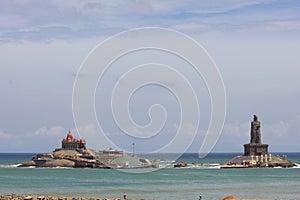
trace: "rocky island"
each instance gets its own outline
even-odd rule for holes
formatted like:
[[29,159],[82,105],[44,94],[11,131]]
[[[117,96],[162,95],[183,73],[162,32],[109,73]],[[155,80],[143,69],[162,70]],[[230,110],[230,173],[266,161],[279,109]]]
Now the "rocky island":
[[109,168],[118,169],[139,168],[143,168],[156,167],[148,159],[144,158],[139,158],[138,156],[126,154],[119,150],[109,149],[98,152],[94,150],[86,148],[86,141],[83,139],[76,139],[69,130],[66,137],[62,140],[61,144],[61,148],[55,149],[53,152],[45,154],[38,154],[32,157],[32,160],[22,164],[17,167],[61,167],[84,168]]
[[256,167],[260,168],[271,167],[292,167],[297,166],[289,160],[288,161],[286,156],[285,155],[281,156],[273,155],[268,153],[268,144],[264,144],[262,143],[260,127],[260,121],[258,121],[258,117],[254,114],[254,118],[251,124],[250,139],[250,143],[246,144],[244,144],[244,155],[234,157],[229,161],[222,165],[221,164],[221,168],[252,168]]

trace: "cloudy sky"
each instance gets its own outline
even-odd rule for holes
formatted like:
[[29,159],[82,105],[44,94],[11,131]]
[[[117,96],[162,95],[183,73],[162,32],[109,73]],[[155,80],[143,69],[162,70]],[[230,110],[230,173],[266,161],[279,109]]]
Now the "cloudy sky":
[[[270,152],[299,152],[300,130],[300,76],[300,3],[296,1],[263,0],[246,2],[242,0],[216,1],[143,1],[135,0],[98,1],[94,0],[80,1],[51,1],[27,0],[23,1],[1,0],[0,5],[0,152],[48,152],[60,146],[60,141],[70,129],[78,138],[72,112],[72,96],[73,86],[80,66],[91,50],[98,44],[111,36],[130,29],[146,27],[159,27],[172,29],[190,36],[205,48],[218,67],[224,82],[227,99],[227,112],[223,130],[213,152],[243,152],[242,144],[249,142],[249,127],[253,114],[257,114],[262,124],[262,140],[270,145]],[[157,139],[163,143],[170,140],[178,127],[178,105],[172,96],[160,87],[152,86],[134,94],[134,99],[130,105],[133,117],[138,124],[147,124],[147,109],[153,104],[162,103],[171,113],[164,129]],[[95,105],[99,123],[103,125],[103,130],[117,145],[129,152],[133,141],[138,152],[146,152],[160,147],[156,140],[138,140],[123,135],[113,122],[109,104],[105,98],[113,86],[110,77],[117,80],[122,74],[117,65],[108,75],[107,81],[98,89],[96,96],[99,105]],[[177,63],[173,63],[178,69],[191,75],[188,79],[194,84],[199,84],[198,96],[204,103],[199,107],[204,120],[199,123],[198,134],[189,150],[191,152],[198,152],[207,129],[210,109],[208,94],[202,95],[203,83],[195,78],[181,62]],[[87,138],[97,138],[97,124],[90,123],[78,128],[81,136]],[[108,148],[96,139],[88,142],[88,147],[96,149]],[[182,125],[187,133],[196,125],[186,123]],[[158,55],[154,52],[146,52],[149,58],[156,58],[164,55]],[[135,127],[130,127],[132,131],[136,131]]]

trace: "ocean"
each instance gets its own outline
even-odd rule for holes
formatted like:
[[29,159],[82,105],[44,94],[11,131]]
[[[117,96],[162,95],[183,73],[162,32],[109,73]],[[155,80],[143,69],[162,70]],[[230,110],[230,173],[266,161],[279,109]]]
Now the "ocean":
[[[62,168],[16,168],[17,164],[30,160],[34,154],[26,153],[22,154],[18,153],[0,153],[0,194],[37,194],[56,195],[78,197],[94,197],[121,198],[124,191],[127,193],[128,198],[141,198],[149,200],[181,199],[198,200],[201,193],[203,199],[220,199],[228,195],[232,195],[241,198],[261,198],[290,200],[293,199],[300,199],[300,167],[288,168],[248,169],[220,169],[219,165],[227,161],[238,154],[223,153],[214,153],[210,154],[204,159],[200,159],[197,154],[183,154],[178,160],[172,160],[173,154],[142,155],[156,160],[162,168],[151,172],[143,173],[142,169],[130,169],[126,172],[109,169],[84,169]],[[285,154],[290,161],[300,164],[300,153],[273,153],[273,155],[281,155]],[[187,168],[173,168],[173,164],[182,160],[190,164]]]

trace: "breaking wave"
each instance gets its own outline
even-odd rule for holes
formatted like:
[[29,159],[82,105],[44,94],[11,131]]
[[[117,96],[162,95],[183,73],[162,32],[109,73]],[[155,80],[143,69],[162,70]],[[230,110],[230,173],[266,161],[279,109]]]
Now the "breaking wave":
[[[177,169],[220,169],[220,164],[218,163],[190,163],[189,165],[188,163],[186,167],[176,168]],[[162,168],[174,168],[174,164],[176,164],[176,162],[174,161],[163,161],[156,164],[159,166],[157,167]]]
[[0,168],[15,168],[21,165],[22,164],[9,164],[5,165],[0,165]]

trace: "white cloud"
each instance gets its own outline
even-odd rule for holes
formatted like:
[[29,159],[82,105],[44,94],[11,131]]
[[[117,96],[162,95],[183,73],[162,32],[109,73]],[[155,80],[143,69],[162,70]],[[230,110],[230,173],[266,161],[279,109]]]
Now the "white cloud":
[[95,137],[97,134],[98,130],[96,126],[97,125],[90,123],[92,124],[89,124],[83,127],[81,126],[82,127],[77,127],[77,130],[73,129],[72,132],[75,132],[79,134],[80,136],[80,137],[84,138]]
[[9,133],[5,133],[2,131],[0,131],[0,139],[2,144],[0,147],[0,152],[50,152],[56,148],[60,146],[60,142],[63,137],[65,137],[66,132],[64,128],[60,126],[54,126],[52,127],[42,127],[30,133],[21,134]]
[[239,140],[244,139],[248,137],[249,137],[250,130],[249,129],[249,122],[246,122],[242,123],[235,121],[236,122],[226,124],[224,127],[222,134],[224,138],[229,141],[241,141]]
[[[268,123],[261,121],[261,126],[262,142],[268,144],[269,144],[269,151],[276,152],[293,151],[297,152],[300,138],[299,129],[300,131],[300,115],[296,115],[295,117],[282,121],[275,121]],[[251,119],[247,122],[240,123],[240,122],[227,123],[224,127],[222,134],[214,151],[222,151],[226,152],[235,151],[243,152],[243,145],[250,142],[250,127]]]
[[77,135],[78,133],[78,137],[83,138],[86,140],[87,144],[86,143],[87,148],[94,149],[96,150],[110,148],[114,146],[109,146],[106,141],[102,141],[103,137],[103,136],[107,138],[110,137],[115,137],[122,136],[122,134],[118,132],[102,132],[96,124],[91,123],[84,126],[77,127],[77,129],[73,129],[72,131],[73,135]]
[[173,29],[187,33],[193,33],[197,32],[198,33],[202,33],[212,29],[212,27],[208,24],[206,24],[202,22],[198,22],[194,20],[188,20],[190,21],[183,22],[177,23],[179,24],[171,25],[170,28]]
[[[288,120],[283,120],[275,123],[269,124],[265,124],[263,127],[263,135],[265,132],[265,137],[264,141],[270,141],[270,143],[273,143],[277,145],[292,144],[294,145],[299,143],[300,139],[300,132],[299,134],[300,126],[300,115],[298,115]],[[293,151],[297,151],[296,149]]]
[[8,140],[12,139],[14,136],[14,135],[3,132],[5,131],[0,130],[0,139],[1,141]]
[[249,25],[248,27],[244,27],[245,32],[246,31],[259,32],[277,32],[282,34],[282,32],[299,32],[300,30],[300,21],[298,20],[292,19],[294,20],[273,20],[267,21],[257,24]]
[[48,127],[50,128],[44,127],[42,127],[30,134],[27,134],[27,137],[52,137],[61,136],[63,132],[64,133],[66,132],[65,128],[61,126],[55,126],[51,127]]
[[3,29],[10,29],[19,27],[23,27],[27,24],[27,20],[21,17],[21,16],[8,15],[6,16],[0,16],[0,30]]
[[[217,31],[234,32],[238,30],[247,30],[250,24],[250,29],[257,32],[261,32],[267,29],[273,32],[279,31],[283,29],[288,32],[294,33],[293,26],[299,23],[299,16],[297,7],[292,4],[286,5],[282,8],[280,3],[271,0],[261,1],[254,1],[248,2],[237,0],[230,1],[225,4],[219,1],[214,2],[192,1],[119,1],[95,1],[91,0],[85,1],[53,1],[41,2],[34,0],[24,1],[4,1],[0,2],[0,7],[5,8],[0,19],[0,39],[7,41],[14,40],[81,39],[107,34],[111,34],[132,28],[144,26],[160,26],[172,28],[190,33],[197,34],[204,32]],[[25,29],[34,31],[28,32],[24,32]],[[294,20],[294,22],[287,22],[290,20]]]

